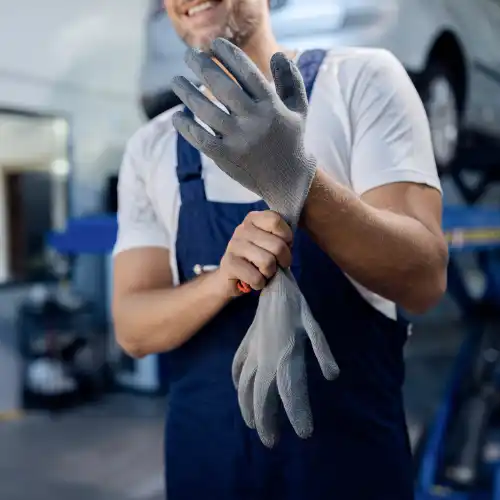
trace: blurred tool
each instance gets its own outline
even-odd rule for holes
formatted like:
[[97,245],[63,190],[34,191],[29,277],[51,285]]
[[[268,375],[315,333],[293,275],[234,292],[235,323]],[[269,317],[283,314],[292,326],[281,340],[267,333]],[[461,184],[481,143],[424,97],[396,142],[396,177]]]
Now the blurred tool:
[[18,312],[19,348],[24,363],[23,404],[25,408],[57,409],[100,396],[104,390],[107,382],[107,368],[104,337],[104,332],[96,311],[92,304],[86,301],[71,289],[68,278],[71,267],[69,261],[52,253],[51,258],[53,272],[59,280],[56,285],[35,285],[25,302],[21,304]]
[[461,486],[472,486],[478,481],[488,429],[492,413],[498,406],[500,399],[498,380],[500,354],[499,347],[500,336],[497,332],[487,331],[476,353],[476,358],[470,378],[463,386],[464,393],[449,434],[445,476],[454,483]]
[[82,255],[97,255],[105,257],[107,314],[104,320],[107,333],[104,338],[106,363],[114,384],[120,388],[131,389],[135,391],[151,393],[166,389],[161,384],[162,375],[158,366],[158,356],[151,355],[141,359],[134,359],[129,356],[119,347],[114,338],[111,314],[111,286],[113,273],[112,250],[116,240],[117,228],[117,220],[115,215],[93,215],[77,218],[69,219],[64,232],[54,232],[48,235],[48,245],[60,255],[75,260]]

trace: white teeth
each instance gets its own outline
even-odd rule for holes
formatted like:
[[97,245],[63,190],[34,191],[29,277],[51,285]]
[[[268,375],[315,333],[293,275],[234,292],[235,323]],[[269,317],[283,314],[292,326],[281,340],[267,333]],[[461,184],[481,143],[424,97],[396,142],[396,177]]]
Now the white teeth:
[[213,6],[213,2],[209,1],[208,1],[191,8],[187,11],[188,16],[192,16],[193,15],[211,8]]

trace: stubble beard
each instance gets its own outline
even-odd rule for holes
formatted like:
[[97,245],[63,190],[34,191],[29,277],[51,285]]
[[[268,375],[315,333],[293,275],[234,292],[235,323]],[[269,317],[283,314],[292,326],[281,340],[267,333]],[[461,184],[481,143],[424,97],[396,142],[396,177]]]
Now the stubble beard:
[[210,47],[213,40],[220,37],[229,41],[240,48],[244,47],[256,31],[258,23],[256,17],[244,12],[238,12],[237,14],[231,13],[228,17],[224,26],[200,40],[196,43],[192,43],[190,34],[186,34],[183,38],[184,43],[189,46],[194,47],[206,52],[210,52]]

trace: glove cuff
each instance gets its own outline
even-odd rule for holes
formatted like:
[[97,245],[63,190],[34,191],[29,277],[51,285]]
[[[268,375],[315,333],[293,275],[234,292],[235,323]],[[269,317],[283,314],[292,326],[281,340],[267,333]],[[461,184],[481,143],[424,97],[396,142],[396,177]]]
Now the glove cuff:
[[297,229],[301,214],[315,175],[317,167],[316,161],[312,156],[305,155],[300,155],[300,161],[296,168],[286,169],[290,172],[298,172],[302,173],[295,179],[286,180],[283,184],[290,188],[285,192],[276,190],[277,186],[270,186],[271,188],[268,193],[263,193],[263,197],[270,209],[279,213],[291,228],[294,233]]

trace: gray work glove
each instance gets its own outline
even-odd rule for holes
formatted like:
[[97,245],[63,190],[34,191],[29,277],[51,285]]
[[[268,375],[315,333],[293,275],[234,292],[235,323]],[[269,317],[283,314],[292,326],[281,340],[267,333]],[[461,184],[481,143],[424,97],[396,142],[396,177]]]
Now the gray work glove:
[[234,358],[232,370],[234,383],[238,390],[238,399],[243,418],[248,426],[256,429],[262,442],[268,447],[272,447],[278,439],[280,434],[277,422],[280,398],[290,423],[300,438],[308,438],[313,433],[313,420],[309,403],[305,356],[305,342],[309,339],[323,374],[327,379],[332,380],[338,375],[338,369],[327,342],[320,327],[312,315],[308,305],[298,286],[289,268],[278,272],[261,293],[256,315]]
[[[270,62],[276,88],[269,82],[243,52],[226,40],[218,39],[212,45],[213,54],[237,79],[238,85],[206,54],[193,49],[189,50],[186,57],[187,64],[225,107],[228,113],[219,108],[183,77],[174,78],[173,90],[194,114],[214,131],[213,135],[182,111],[173,116],[173,124],[188,142],[214,160],[221,169],[238,182],[261,197],[271,209],[277,211],[295,230],[316,169],[315,160],[304,152],[303,138],[307,105],[307,97],[299,69],[281,53],[275,54]],[[279,397],[297,434],[305,439],[313,432],[313,424],[308,397],[304,351],[305,338],[309,337],[324,376],[332,381],[338,374],[338,368],[325,338],[289,270],[279,270],[261,294],[256,316],[235,357],[233,364],[233,377],[237,388],[241,412],[248,426],[256,428],[263,443],[272,447],[280,435],[276,423]]]
[[276,53],[271,60],[271,68],[276,84],[276,89],[242,51],[224,39],[218,39],[213,42],[213,54],[237,79],[239,86],[213,61],[210,55],[194,49],[189,49],[186,56],[186,63],[202,82],[227,109],[229,114],[217,106],[185,78],[180,76],[173,79],[172,89],[184,103],[197,117],[214,131],[215,135],[210,133],[190,117],[180,111],[173,116],[174,127],[195,147],[213,159],[222,170],[235,180],[264,199],[270,208],[280,214],[291,227],[295,229],[316,170],[316,160],[306,154],[303,144],[303,136],[308,105],[306,93],[299,70],[284,54]]

